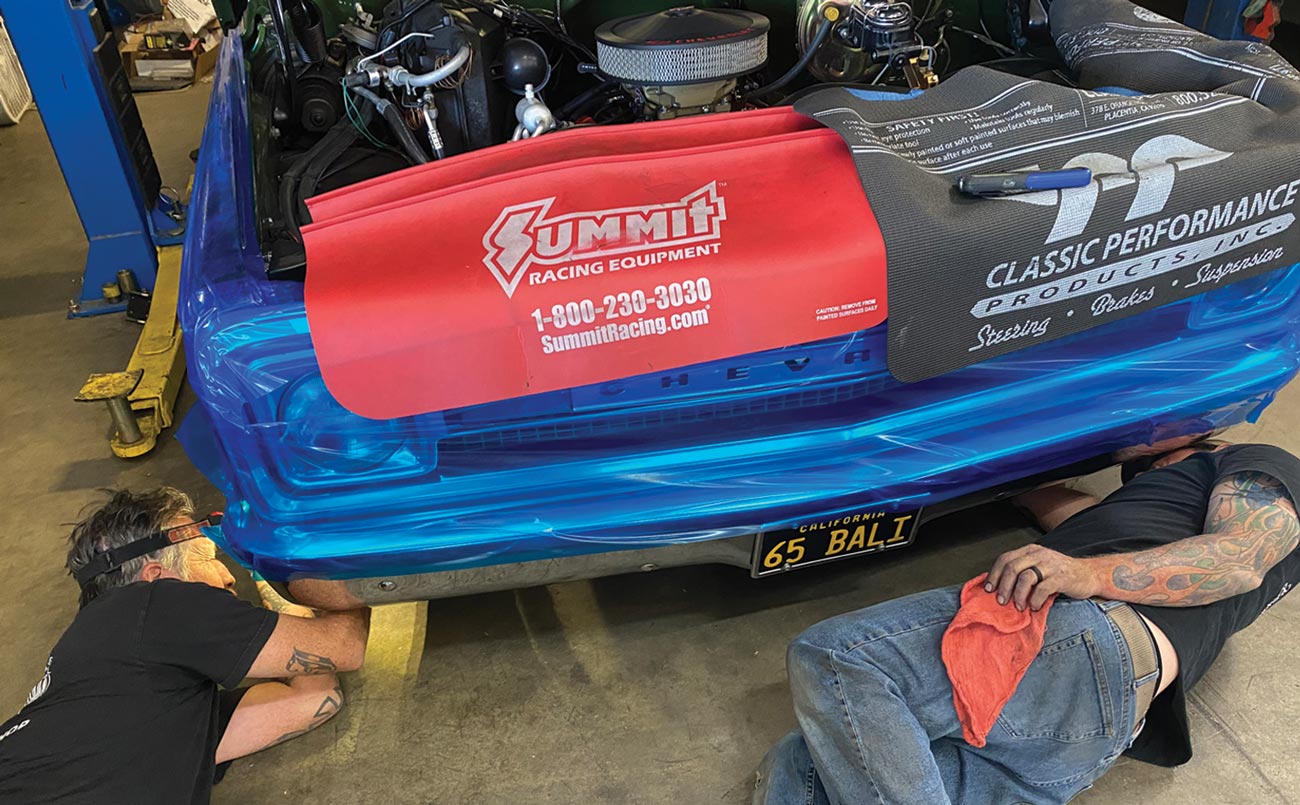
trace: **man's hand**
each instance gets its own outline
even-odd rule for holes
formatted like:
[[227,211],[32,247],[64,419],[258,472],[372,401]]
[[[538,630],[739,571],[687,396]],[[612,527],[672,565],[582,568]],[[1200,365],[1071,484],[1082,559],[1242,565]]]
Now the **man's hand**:
[[1001,554],[995,561],[985,584],[985,592],[996,592],[999,604],[1013,603],[1020,611],[1027,607],[1036,611],[1042,607],[1051,595],[1058,594],[1077,599],[1086,599],[1097,595],[1102,588],[1094,570],[1086,560],[1073,558],[1039,545],[1034,544]]
[[995,561],[984,588],[997,594],[1000,603],[1039,609],[1053,593],[1079,599],[1096,597],[1136,604],[1173,607],[1206,605],[1258,588],[1269,570],[1300,546],[1300,519],[1284,485],[1272,476],[1257,471],[1241,471],[1218,481],[1211,493],[1205,523],[1206,533],[1135,552],[1110,554],[1074,559],[1036,544],[1005,553]]
[[312,609],[293,603],[284,598],[267,582],[258,575],[254,574],[256,588],[265,608],[278,613],[291,615],[306,618],[313,618],[317,615]]

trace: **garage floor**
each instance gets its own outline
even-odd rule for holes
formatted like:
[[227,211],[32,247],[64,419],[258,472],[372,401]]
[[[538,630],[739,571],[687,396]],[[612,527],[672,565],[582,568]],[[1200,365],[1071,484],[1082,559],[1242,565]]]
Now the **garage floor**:
[[[748,802],[753,769],[767,748],[793,725],[783,666],[784,645],[798,632],[822,618],[903,594],[965,580],[987,568],[998,552],[1034,538],[1013,510],[996,505],[927,525],[914,551],[755,583],[741,569],[703,567],[377,610],[367,668],[344,679],[348,703],[341,715],[316,733],[238,762],[214,796],[217,803],[732,803]],[[71,401],[87,374],[123,368],[139,329],[116,316],[69,322],[63,315],[79,281],[86,246],[37,113],[0,131],[0,386],[7,411],[0,461],[0,632],[6,641],[0,683],[0,721],[19,708],[59,633],[75,614],[75,587],[61,570],[65,526],[106,487],[172,484],[192,491],[201,506],[219,507],[222,501],[169,438],[149,457],[127,462],[110,456],[106,413]],[[1300,596],[1289,597],[1233,643],[1193,696],[1191,715],[1198,756],[1182,769],[1168,770],[1123,761],[1080,802],[1155,805],[1300,802],[1300,627]],[[166,182],[183,188],[191,166],[187,155],[198,143],[208,87],[137,98]],[[1239,428],[1229,438],[1270,442],[1300,450],[1300,386],[1291,386],[1256,425]],[[1104,489],[1117,481],[1105,475],[1089,481]]]

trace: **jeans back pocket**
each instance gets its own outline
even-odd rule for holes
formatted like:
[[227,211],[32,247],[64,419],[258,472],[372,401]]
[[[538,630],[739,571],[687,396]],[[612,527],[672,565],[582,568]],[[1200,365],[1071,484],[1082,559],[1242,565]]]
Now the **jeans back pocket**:
[[1111,699],[1106,690],[1105,670],[1091,631],[1087,630],[1043,647],[1004,708],[998,722],[1015,739],[1048,739],[1067,743],[1084,742],[1114,736],[1114,726]]

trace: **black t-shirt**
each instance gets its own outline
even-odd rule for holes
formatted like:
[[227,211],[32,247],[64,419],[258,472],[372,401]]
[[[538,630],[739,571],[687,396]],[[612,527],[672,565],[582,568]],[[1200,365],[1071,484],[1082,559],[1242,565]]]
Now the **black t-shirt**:
[[[1252,471],[1266,474],[1283,483],[1293,502],[1300,499],[1300,459],[1279,448],[1263,445],[1237,445],[1211,453],[1198,453],[1168,467],[1144,473],[1096,505],[1066,520],[1039,541],[1043,545],[1071,556],[1089,556],[1145,550],[1204,533],[1209,498],[1216,484],[1236,473]],[[1169,766],[1185,763],[1192,756],[1184,695],[1206,672],[1230,636],[1249,625],[1300,582],[1300,551],[1292,551],[1269,571],[1258,589],[1211,604],[1192,607],[1134,606],[1167,635],[1179,658],[1179,677],[1151,706],[1144,730],[1127,754],[1144,761]]]
[[53,649],[44,672],[20,713],[0,727],[0,802],[173,803],[208,803],[213,781],[215,752],[218,742],[218,685],[232,687],[241,681],[273,631],[278,616],[210,586],[174,580],[135,583],[103,593],[80,611]]

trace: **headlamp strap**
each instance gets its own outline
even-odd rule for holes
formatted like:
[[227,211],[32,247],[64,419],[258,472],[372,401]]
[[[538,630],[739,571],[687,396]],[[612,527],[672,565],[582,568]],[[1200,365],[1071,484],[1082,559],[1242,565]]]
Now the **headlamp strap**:
[[79,586],[83,588],[98,576],[120,569],[127,562],[171,545],[204,536],[202,529],[219,525],[223,519],[221,514],[215,513],[202,520],[162,530],[152,535],[97,554],[85,565],[72,573]]

